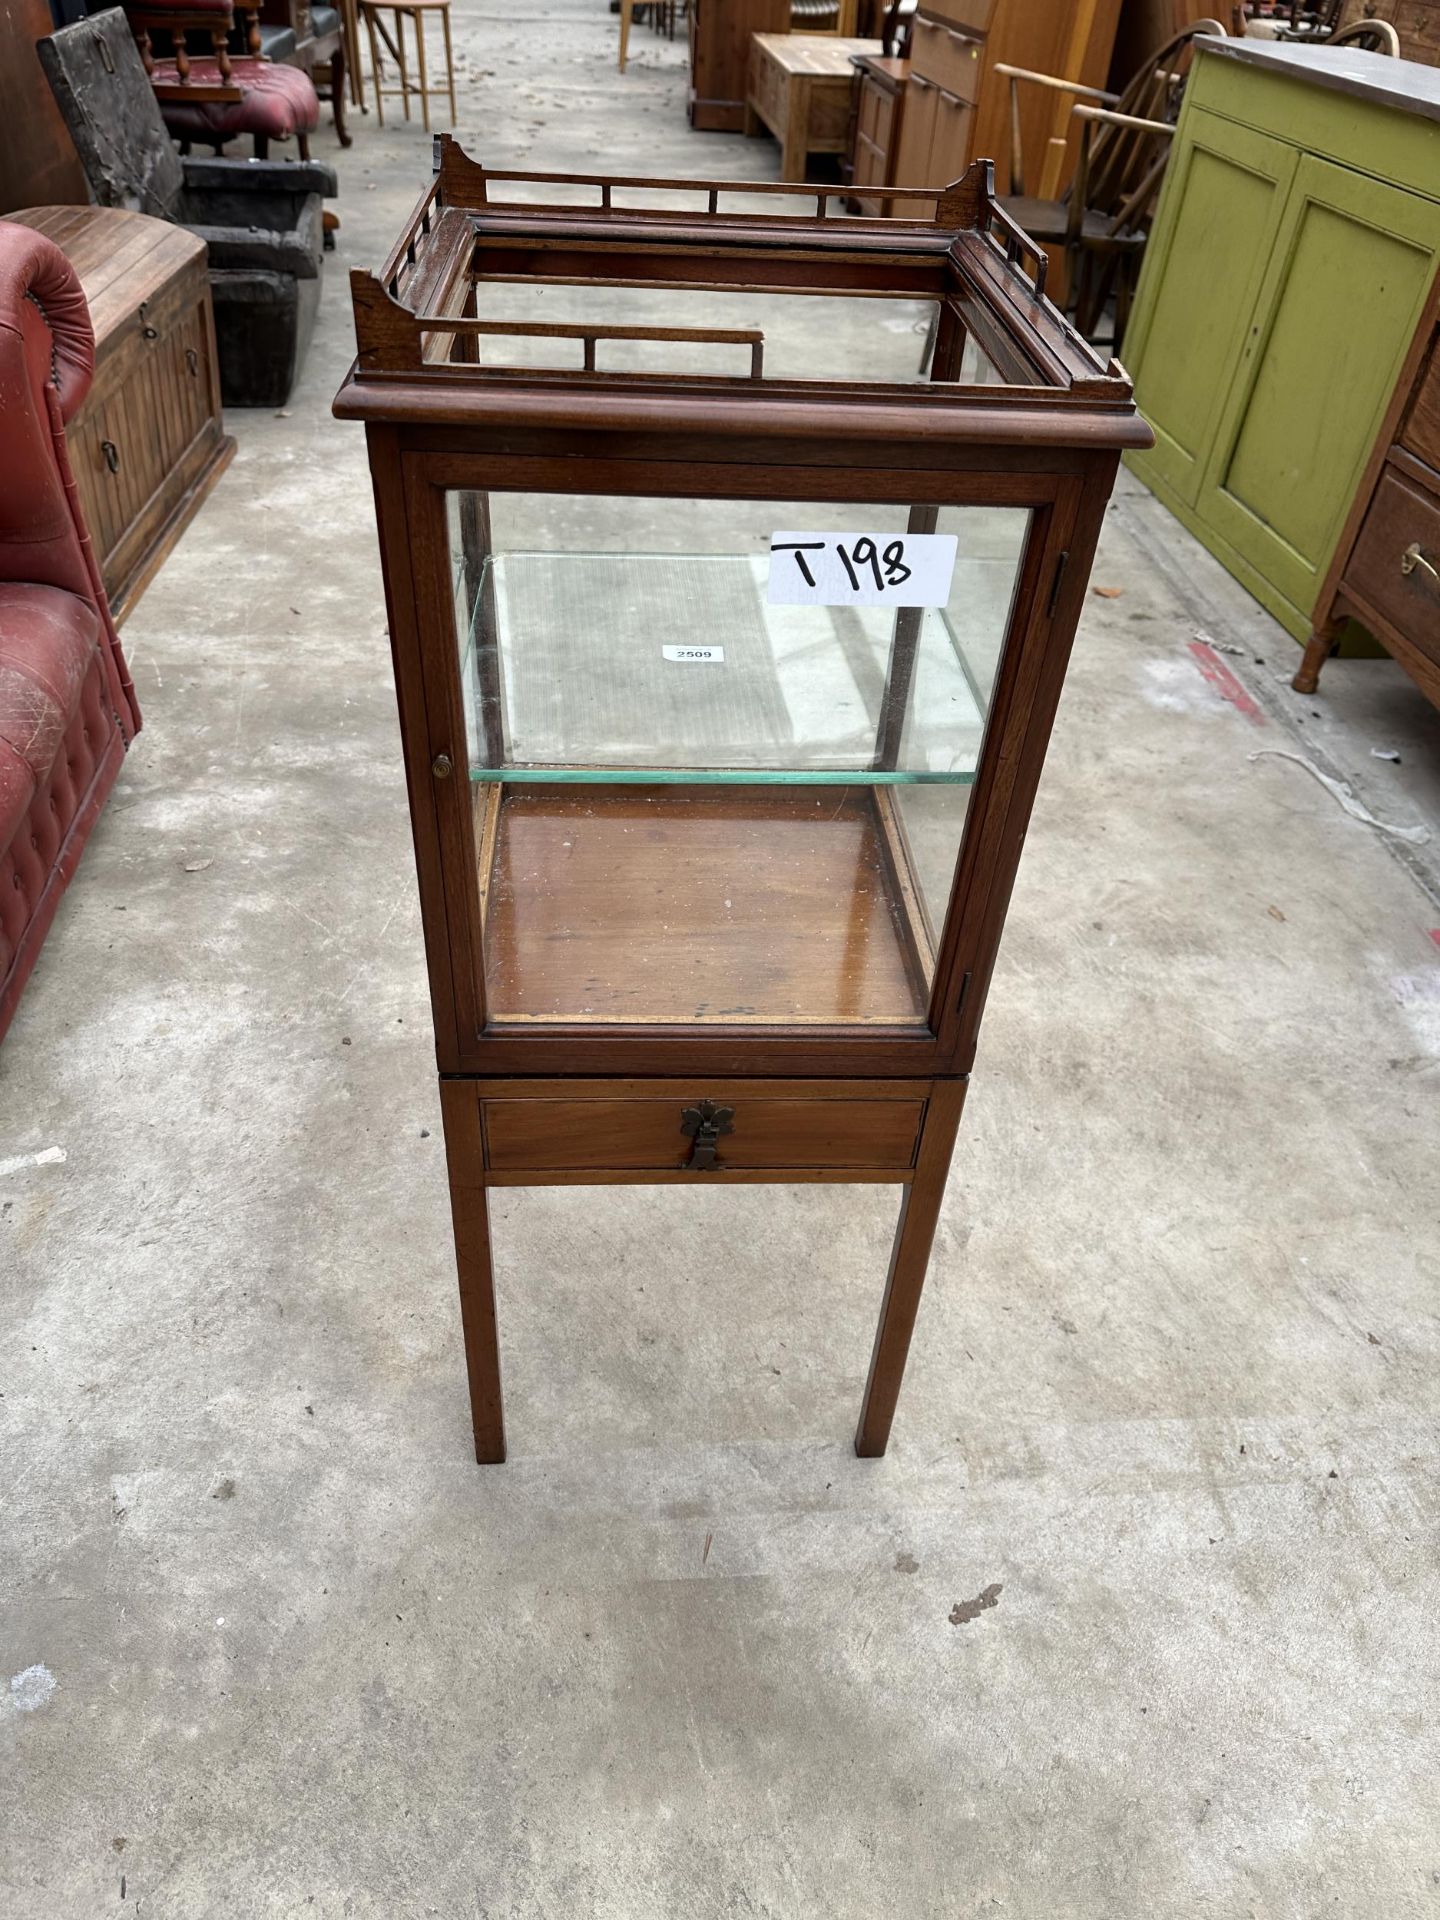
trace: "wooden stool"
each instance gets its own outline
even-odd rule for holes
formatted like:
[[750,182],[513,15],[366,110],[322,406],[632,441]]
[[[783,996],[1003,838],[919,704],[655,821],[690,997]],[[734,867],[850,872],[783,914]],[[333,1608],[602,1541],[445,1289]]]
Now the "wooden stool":
[[[410,119],[410,95],[413,90],[420,99],[423,126],[427,132],[431,129],[429,102],[432,95],[447,91],[452,127],[456,120],[453,54],[449,12],[450,0],[360,0],[360,12],[365,22],[370,46],[378,124],[384,126],[383,98],[401,97],[406,121]],[[431,87],[428,82],[424,30],[424,15],[438,10],[442,19],[447,76],[446,88]],[[384,87],[377,34],[399,70],[400,86]],[[412,81],[407,62],[404,19],[410,19],[415,30],[417,78]],[[382,15],[388,12],[394,17],[393,38]]]

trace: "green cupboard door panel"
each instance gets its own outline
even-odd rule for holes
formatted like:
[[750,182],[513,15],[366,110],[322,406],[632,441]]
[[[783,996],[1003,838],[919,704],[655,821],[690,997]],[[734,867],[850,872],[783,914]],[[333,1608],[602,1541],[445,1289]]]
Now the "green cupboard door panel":
[[1310,613],[1414,332],[1440,255],[1440,203],[1306,155],[1299,166],[1287,213],[1196,507],[1201,517],[1303,615]]
[[1195,500],[1214,441],[1221,402],[1269,260],[1299,156],[1295,148],[1213,115],[1190,112],[1182,128],[1183,149],[1167,183],[1166,200],[1147,254],[1138,312],[1127,340],[1139,406],[1156,433],[1155,449],[1133,461],[1142,476],[1152,473],[1189,504]]

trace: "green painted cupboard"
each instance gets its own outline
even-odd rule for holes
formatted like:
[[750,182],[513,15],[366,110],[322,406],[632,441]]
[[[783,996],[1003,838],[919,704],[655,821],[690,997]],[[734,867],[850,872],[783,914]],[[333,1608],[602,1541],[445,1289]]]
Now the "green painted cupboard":
[[1264,42],[1201,40],[1124,348],[1139,403],[1156,436],[1153,450],[1127,457],[1165,504],[1298,639],[1308,636],[1313,608],[1440,266],[1440,77],[1434,70],[1350,49],[1311,49]]

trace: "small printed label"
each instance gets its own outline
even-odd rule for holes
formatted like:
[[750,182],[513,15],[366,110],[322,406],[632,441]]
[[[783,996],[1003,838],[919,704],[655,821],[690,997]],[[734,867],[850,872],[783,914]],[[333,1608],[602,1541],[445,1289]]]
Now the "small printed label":
[[684,663],[724,663],[724,646],[712,645],[666,645],[662,647],[662,656],[667,662]]
[[954,534],[777,532],[772,534],[767,603],[779,605],[942,607],[949,601],[958,541]]

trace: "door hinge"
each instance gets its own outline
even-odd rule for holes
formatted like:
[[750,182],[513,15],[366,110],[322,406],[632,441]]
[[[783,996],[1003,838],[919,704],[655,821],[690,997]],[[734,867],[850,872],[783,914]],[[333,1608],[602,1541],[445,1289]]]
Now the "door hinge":
[[1047,619],[1053,617],[1057,606],[1063,580],[1069,557],[1068,550],[1063,550],[1058,556],[1046,612]]

